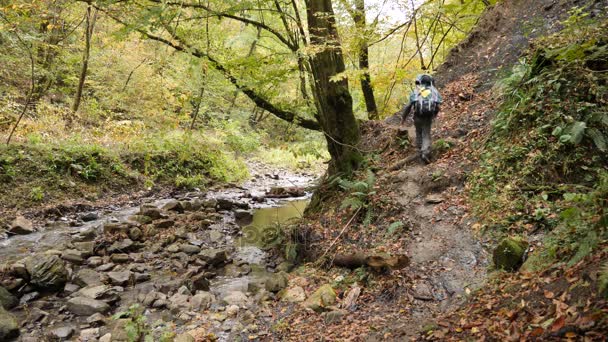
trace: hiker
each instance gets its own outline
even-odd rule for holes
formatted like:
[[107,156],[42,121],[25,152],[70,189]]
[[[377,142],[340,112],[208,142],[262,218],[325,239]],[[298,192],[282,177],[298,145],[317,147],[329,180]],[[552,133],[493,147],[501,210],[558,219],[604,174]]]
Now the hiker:
[[404,124],[413,107],[414,111],[414,121],[416,132],[416,146],[420,154],[421,159],[426,163],[430,163],[431,153],[431,130],[432,122],[439,112],[442,101],[441,95],[435,87],[433,78],[427,74],[423,74],[416,77],[416,89],[410,95],[409,101],[405,106],[400,113],[402,117],[401,124]]

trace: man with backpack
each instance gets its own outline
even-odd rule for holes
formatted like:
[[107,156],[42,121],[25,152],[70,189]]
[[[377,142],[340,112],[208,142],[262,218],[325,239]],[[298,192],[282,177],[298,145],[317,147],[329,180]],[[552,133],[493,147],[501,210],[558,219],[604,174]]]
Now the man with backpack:
[[441,95],[435,87],[433,78],[427,74],[416,76],[416,89],[410,95],[409,101],[400,113],[402,117],[401,122],[403,125],[412,109],[414,109],[414,121],[416,132],[416,146],[419,151],[421,159],[426,163],[430,163],[431,153],[431,130],[432,122],[439,112],[442,101]]

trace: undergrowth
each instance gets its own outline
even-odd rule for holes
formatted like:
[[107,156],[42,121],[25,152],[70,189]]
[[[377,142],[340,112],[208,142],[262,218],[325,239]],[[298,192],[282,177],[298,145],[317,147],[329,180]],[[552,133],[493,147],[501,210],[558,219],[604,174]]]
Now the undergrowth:
[[492,133],[481,152],[480,167],[468,185],[475,215],[484,219],[486,230],[497,235],[546,233],[545,247],[529,259],[528,267],[541,268],[549,263],[561,260],[576,263],[607,238],[608,208],[608,104],[608,22],[589,21],[580,9],[575,9],[558,34],[535,41],[535,46],[513,70],[512,74],[497,84],[497,89],[505,99],[493,122]]

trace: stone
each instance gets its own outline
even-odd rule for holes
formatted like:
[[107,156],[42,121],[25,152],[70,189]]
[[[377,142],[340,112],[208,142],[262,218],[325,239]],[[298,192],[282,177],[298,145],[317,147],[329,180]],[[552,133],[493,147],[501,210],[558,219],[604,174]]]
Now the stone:
[[306,299],[306,295],[304,289],[300,286],[295,286],[288,289],[283,292],[282,293],[280,297],[281,301],[297,303],[295,302],[302,302]]
[[151,217],[144,215],[133,215],[128,218],[128,221],[143,225],[153,222],[153,220]]
[[223,233],[219,231],[214,229],[215,230],[211,230],[208,232],[209,240],[209,241],[213,242],[217,242],[221,240],[224,236],[224,234]]
[[204,291],[200,291],[190,299],[191,306],[192,310],[204,310],[209,309],[209,308],[216,300],[215,296],[209,292]]
[[111,333],[111,342],[122,342],[135,341],[139,341],[141,336],[141,331],[138,329],[132,331],[139,335],[130,337],[127,333],[127,325],[133,321],[130,319],[118,319],[113,322]]
[[94,342],[98,341],[100,330],[99,328],[87,328],[89,329],[85,329],[81,330],[80,335],[78,341],[81,342]]
[[129,238],[135,241],[141,241],[143,238],[143,233],[141,229],[136,227],[135,227],[131,229],[128,234]]
[[171,200],[164,205],[163,205],[162,209],[168,211],[174,211],[179,213],[183,213],[184,212],[184,208],[181,202],[180,202],[176,200]]
[[279,272],[277,273],[271,274],[266,280],[265,284],[265,288],[267,291],[275,293],[287,287],[288,281],[288,275],[284,272]]
[[154,225],[155,227],[160,229],[164,229],[172,227],[175,223],[175,221],[171,219],[164,219],[166,220],[161,220],[156,222]]
[[216,207],[218,203],[216,199],[205,199],[207,200],[203,200],[202,203],[204,208],[216,208]]
[[106,234],[127,234],[131,226],[127,223],[117,223],[112,222],[104,224],[103,228],[103,232]]
[[191,282],[191,290],[194,291],[208,291],[209,289],[210,283],[205,274],[199,274],[190,278]]
[[170,253],[178,253],[180,250],[180,246],[177,244],[173,244],[169,246],[168,246],[166,250]]
[[79,265],[83,264],[85,259],[83,252],[75,249],[67,249],[62,252],[61,257],[64,260],[74,264]]
[[129,271],[119,271],[117,272],[108,272],[107,274],[112,285],[122,286],[126,286],[133,283],[134,281],[134,277],[133,272]]
[[249,299],[243,292],[239,291],[230,291],[232,292],[229,292],[222,298],[222,302],[227,305],[234,305],[243,306],[249,303]]
[[236,317],[240,309],[238,306],[234,305],[228,305],[225,310],[226,315],[229,317]]
[[80,251],[82,256],[86,258],[90,257],[94,255],[95,242],[93,241],[88,241],[86,242],[74,242],[73,244],[76,250]]
[[190,244],[181,244],[179,247],[181,251],[187,254],[191,255],[199,253],[201,251],[200,247],[195,246]]
[[224,264],[228,258],[228,253],[226,249],[220,248],[212,248],[201,251],[199,254],[199,258],[212,266],[216,266]]
[[107,263],[102,265],[101,265],[96,268],[97,271],[102,272],[106,272],[112,270],[116,265],[113,263]]
[[169,304],[169,308],[174,311],[186,310],[190,310],[191,306],[190,301],[189,303],[190,296],[186,294],[176,293],[168,299]]
[[443,202],[444,200],[444,198],[443,197],[439,195],[435,195],[431,194],[432,195],[428,195],[425,199],[425,202],[429,204],[438,204]]
[[182,333],[174,338],[173,341],[174,342],[194,342],[196,341],[194,337],[188,333]]
[[151,279],[151,275],[148,273],[137,272],[133,272],[134,276],[134,279],[135,283],[139,283],[147,281]]
[[180,203],[184,211],[192,211],[192,203],[189,201],[180,201]]
[[113,254],[110,256],[110,260],[115,263],[126,263],[130,261],[131,259],[129,255],[125,253],[115,253],[117,254]]
[[194,198],[191,202],[191,208],[193,211],[197,211],[200,210],[203,206],[203,202],[198,198]]
[[59,289],[64,286],[68,279],[68,271],[63,260],[55,255],[45,255],[41,254],[26,258],[25,266],[30,277],[30,283],[35,286],[44,289]]
[[101,285],[102,283],[101,275],[97,272],[91,269],[85,268],[81,268],[75,275],[73,279],[74,283],[82,287],[90,286],[95,285]]
[[61,341],[64,341],[70,339],[74,333],[74,328],[70,326],[62,326],[60,327],[52,328],[49,334],[52,339],[57,339]]
[[128,238],[114,242],[109,248],[108,246],[107,252],[111,254],[114,253],[123,253],[131,251],[134,249],[134,243],[131,239]]
[[336,302],[336,294],[330,284],[323,285],[312,294],[303,303],[304,307],[312,309],[313,311],[320,312],[326,310],[326,308],[335,304]]
[[18,216],[10,225],[8,229],[8,233],[12,234],[21,235],[25,235],[33,233],[35,231],[32,222],[22,216]]
[[29,303],[39,298],[40,297],[40,293],[36,291],[35,291],[24,294],[25,295],[21,296],[19,303],[22,305]]
[[18,323],[15,317],[4,309],[4,308],[0,306],[0,341],[7,341],[18,336],[20,332]]
[[110,333],[108,333],[99,338],[99,342],[111,342],[112,340],[112,334]]
[[239,224],[250,224],[253,220],[253,214],[251,211],[247,210],[238,209],[234,211],[235,218],[236,220]]
[[518,237],[507,237],[500,242],[493,252],[493,260],[495,268],[499,270],[511,271],[515,271],[522,265],[526,251],[528,247],[528,242]]
[[116,291],[108,285],[98,285],[94,286],[88,286],[79,290],[76,294],[76,296],[85,297],[92,299],[108,301],[117,300],[118,296]]
[[5,288],[1,286],[0,287],[0,306],[7,310],[9,310],[15,307],[19,304],[19,302],[18,298],[13,295]]
[[94,256],[87,259],[87,265],[88,265],[92,267],[97,267],[102,265],[103,263],[103,258],[98,256]]
[[94,326],[101,326],[106,324],[106,319],[104,315],[100,313],[95,313],[86,319],[86,321],[89,325]]
[[293,269],[294,265],[294,264],[288,261],[283,261],[276,267],[277,271],[288,272],[289,272]]
[[19,261],[12,264],[10,267],[9,271],[11,275],[22,278],[29,278],[29,274],[26,267],[24,260],[23,261]]
[[75,242],[85,242],[92,241],[96,238],[97,234],[97,228],[95,227],[90,227],[86,229],[81,231],[75,235],[73,235],[72,240]]
[[163,216],[161,210],[154,205],[152,204],[144,204],[140,206],[140,208],[139,215],[146,216],[152,219],[152,220],[156,220],[162,218]]
[[96,220],[99,218],[98,214],[95,212],[90,212],[81,216],[80,219],[85,222],[88,222]]
[[67,309],[76,315],[81,316],[90,316],[96,313],[107,313],[110,309],[109,305],[102,301],[89,298],[85,297],[76,297],[67,301]]

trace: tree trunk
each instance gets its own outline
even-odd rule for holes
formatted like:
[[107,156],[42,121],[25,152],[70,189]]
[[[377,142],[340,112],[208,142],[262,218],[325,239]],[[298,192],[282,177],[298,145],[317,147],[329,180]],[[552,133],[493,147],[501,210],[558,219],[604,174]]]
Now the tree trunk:
[[368,119],[373,120],[378,120],[378,114],[377,107],[374,96],[373,88],[371,84],[371,77],[369,73],[369,49],[367,39],[367,35],[365,34],[366,26],[365,4],[364,0],[356,0],[355,3],[356,8],[353,14],[353,19],[358,30],[364,34],[359,49],[359,69],[363,71],[360,79],[362,92],[363,94],[368,114]]
[[317,118],[326,137],[329,152],[332,158],[328,170],[329,174],[349,174],[360,165],[361,155],[356,146],[360,137],[359,128],[352,109],[352,100],[348,87],[348,81],[345,77],[335,81],[329,81],[332,77],[345,71],[345,66],[340,44],[331,0],[306,0],[307,12],[311,43],[319,49],[310,59],[310,64],[313,77],[312,87],[317,109]]
[[72,107],[72,112],[77,112],[81,101],[83,88],[85,83],[88,66],[90,51],[91,39],[96,19],[97,13],[97,9],[91,17],[91,11],[92,9],[90,5],[87,9],[85,20],[85,48],[83,54],[83,58],[79,81],[76,93]]

